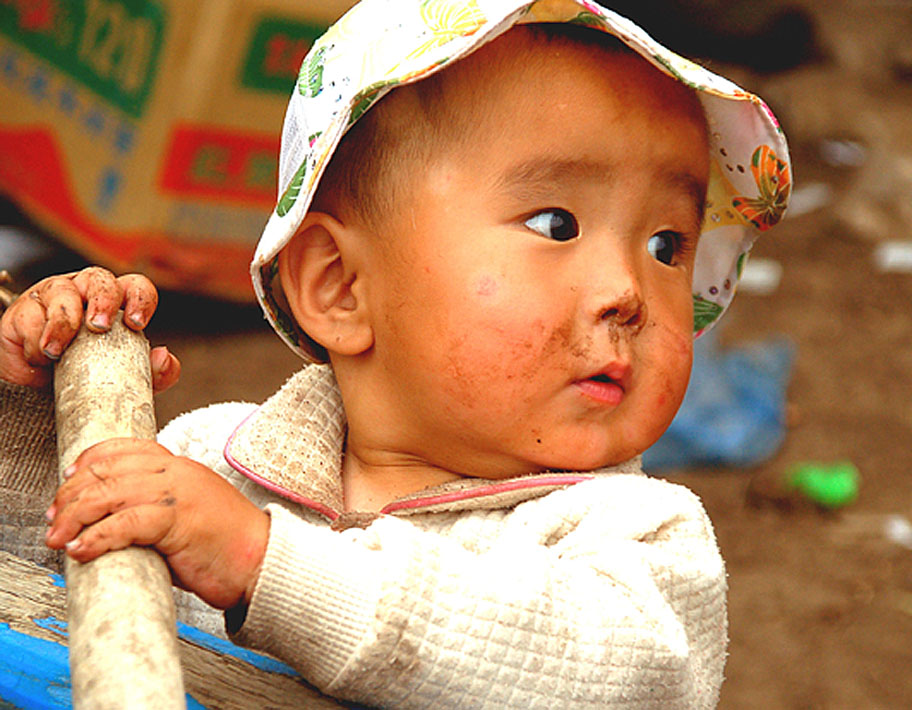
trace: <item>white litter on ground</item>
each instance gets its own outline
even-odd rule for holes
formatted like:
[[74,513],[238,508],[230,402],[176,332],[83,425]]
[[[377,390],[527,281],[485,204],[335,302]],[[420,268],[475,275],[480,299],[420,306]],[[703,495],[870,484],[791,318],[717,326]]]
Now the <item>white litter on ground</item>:
[[832,201],[833,191],[828,184],[821,182],[811,182],[795,188],[791,193],[788,209],[786,213],[787,218],[792,218],[813,212],[826,206]]
[[773,259],[761,257],[752,257],[747,262],[744,267],[739,284],[739,292],[763,296],[772,294],[776,291],[781,281],[783,270],[781,263]]
[[912,241],[888,241],[880,244],[875,248],[873,255],[874,261],[879,271],[884,272],[897,272],[912,273]]

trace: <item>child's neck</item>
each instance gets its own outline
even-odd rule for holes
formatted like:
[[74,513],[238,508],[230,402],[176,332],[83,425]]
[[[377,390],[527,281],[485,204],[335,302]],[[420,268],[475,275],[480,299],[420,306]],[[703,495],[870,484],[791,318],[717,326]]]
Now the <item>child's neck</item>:
[[406,461],[396,461],[394,457],[381,455],[369,456],[360,456],[358,451],[347,446],[343,460],[342,475],[344,503],[344,511],[377,512],[392,501],[423,489],[461,478],[457,474],[430,466],[425,463]]

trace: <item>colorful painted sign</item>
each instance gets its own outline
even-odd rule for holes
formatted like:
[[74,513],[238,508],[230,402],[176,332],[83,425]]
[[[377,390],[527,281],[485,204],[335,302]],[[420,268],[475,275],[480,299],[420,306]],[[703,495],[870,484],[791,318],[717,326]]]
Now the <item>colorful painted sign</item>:
[[0,0],[0,32],[30,51],[48,61],[111,103],[134,117],[141,116],[151,90],[165,33],[166,14],[162,6],[154,0],[84,0],[80,2],[57,0]]

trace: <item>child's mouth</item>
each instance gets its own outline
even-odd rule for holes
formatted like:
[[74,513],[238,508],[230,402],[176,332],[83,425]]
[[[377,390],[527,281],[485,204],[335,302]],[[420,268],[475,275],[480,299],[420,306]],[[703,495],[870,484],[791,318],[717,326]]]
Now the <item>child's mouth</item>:
[[622,365],[614,365],[606,370],[575,382],[584,395],[601,404],[616,406],[623,400],[627,387],[626,383],[629,377],[629,367]]

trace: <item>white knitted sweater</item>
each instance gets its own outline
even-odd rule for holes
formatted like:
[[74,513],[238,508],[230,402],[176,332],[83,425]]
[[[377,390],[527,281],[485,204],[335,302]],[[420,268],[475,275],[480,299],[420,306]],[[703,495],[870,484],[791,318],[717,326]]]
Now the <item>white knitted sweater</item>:
[[698,499],[685,488],[642,475],[637,460],[615,468],[581,474],[544,474],[497,482],[472,478],[427,490],[390,504],[382,515],[341,513],[340,467],[346,422],[329,368],[309,366],[259,408],[244,403],[214,405],[179,417],[162,431],[159,440],[175,453],[196,459],[225,476],[272,515],[268,549],[253,599],[240,628],[229,628],[235,641],[281,657],[326,694],[382,708],[715,708],[722,679],[726,642],[725,573],[711,527]]
[[298,374],[241,425],[222,449],[245,405],[218,405],[180,417],[163,431],[160,440],[177,453],[191,456],[222,472],[271,514],[271,532],[264,565],[247,616],[232,638],[286,660],[326,694],[375,706],[397,708],[712,708],[718,699],[726,648],[725,573],[711,527],[698,499],[685,488],[642,475],[636,461],[613,469],[583,474],[545,474],[498,482],[475,479],[437,487],[389,505],[384,515],[341,514],[340,472],[345,417],[328,367],[310,367]]

